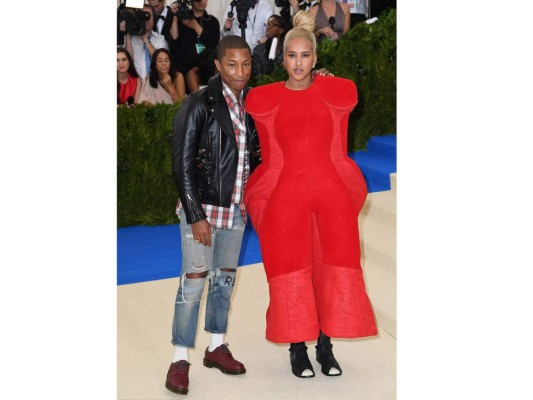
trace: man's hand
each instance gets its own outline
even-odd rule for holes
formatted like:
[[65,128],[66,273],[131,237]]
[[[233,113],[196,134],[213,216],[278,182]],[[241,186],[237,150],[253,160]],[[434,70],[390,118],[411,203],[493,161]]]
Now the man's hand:
[[211,246],[211,227],[207,219],[204,219],[194,223],[191,225],[193,237],[194,241],[201,243],[205,246]]
[[146,44],[150,44],[149,38],[151,33],[146,32],[141,38],[144,43]]
[[329,76],[333,77],[335,75],[331,73],[325,68],[320,68],[322,69],[312,71],[312,77],[313,79],[316,75],[325,76]]
[[160,74],[159,75],[159,80],[162,85],[163,86],[165,87],[169,85],[172,85],[172,80],[169,74],[165,72],[166,73]]
[[200,26],[198,22],[195,18],[191,18],[193,19],[182,20],[183,25],[196,31],[196,28],[200,28]]
[[226,18],[224,24],[224,31],[230,31],[233,25],[233,18]]

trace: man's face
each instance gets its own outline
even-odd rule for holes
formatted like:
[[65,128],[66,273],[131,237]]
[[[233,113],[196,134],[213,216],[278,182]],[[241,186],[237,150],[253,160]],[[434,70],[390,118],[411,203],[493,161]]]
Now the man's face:
[[149,5],[155,8],[157,15],[161,14],[165,6],[165,4],[164,0],[148,0]]
[[222,60],[215,60],[215,64],[223,82],[230,88],[235,96],[238,96],[247,84],[251,76],[251,68],[252,60],[250,51],[247,49],[227,49],[221,59]]
[[154,16],[151,7],[144,7],[142,11],[149,12],[150,16],[149,20],[145,21],[145,28],[147,32],[151,31],[153,29],[154,23]]
[[203,11],[206,9],[208,0],[193,0],[192,3],[192,9],[195,11]]

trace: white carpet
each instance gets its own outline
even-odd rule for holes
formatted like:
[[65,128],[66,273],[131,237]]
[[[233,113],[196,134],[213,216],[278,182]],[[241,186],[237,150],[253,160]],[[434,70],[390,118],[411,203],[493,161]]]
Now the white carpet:
[[[265,314],[268,303],[268,288],[262,263],[239,268],[237,285],[234,291],[230,322],[226,339],[236,359],[245,364],[248,373],[238,376],[225,375],[218,370],[204,367],[202,363],[203,353],[209,342],[209,336],[203,329],[204,308],[202,303],[196,347],[190,353],[190,388],[188,396],[175,394],[165,388],[166,373],[173,354],[173,347],[170,343],[173,307],[178,285],[178,278],[121,286],[117,287],[118,325],[117,400],[157,400],[183,398],[208,400],[239,399],[285,399],[296,400],[331,399],[396,400],[396,318],[395,221],[396,215],[394,190],[370,194],[361,215],[361,238],[363,242],[363,264],[368,290],[378,320],[379,336],[355,340],[333,340],[335,355],[344,372],[341,377],[328,377],[321,374],[319,365],[314,358],[314,343],[308,342],[308,351],[316,376],[310,379],[300,379],[291,374],[288,346],[274,344],[265,340]],[[382,227],[385,233],[380,250],[373,249],[372,237]]]

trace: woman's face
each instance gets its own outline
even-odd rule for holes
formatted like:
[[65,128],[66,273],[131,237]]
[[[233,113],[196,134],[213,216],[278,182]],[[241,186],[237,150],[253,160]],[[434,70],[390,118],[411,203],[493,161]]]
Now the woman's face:
[[170,60],[168,55],[164,52],[160,52],[157,56],[156,61],[156,68],[157,72],[161,75],[161,74],[168,73],[170,69]]
[[267,22],[266,31],[267,38],[277,37],[278,38],[280,37],[284,30],[277,22],[274,18],[269,18]]
[[117,52],[117,72],[124,73],[128,72],[129,66],[129,62],[127,57],[125,53],[121,52]]
[[287,43],[284,55],[284,61],[288,74],[291,79],[299,81],[310,77],[313,66],[316,60],[316,56],[313,52],[311,42],[305,38],[297,37],[292,39]]

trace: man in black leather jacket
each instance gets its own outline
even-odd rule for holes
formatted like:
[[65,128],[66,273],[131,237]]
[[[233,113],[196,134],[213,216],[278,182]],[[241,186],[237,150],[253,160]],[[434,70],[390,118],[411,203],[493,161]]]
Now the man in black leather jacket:
[[[173,149],[173,170],[174,178],[186,216],[187,223],[192,224],[207,218],[201,204],[211,204],[230,208],[233,188],[237,171],[237,149],[235,145],[235,136],[227,104],[222,92],[222,77],[218,74],[209,79],[207,87],[197,93],[189,95],[176,116],[174,124]],[[258,138],[253,119],[246,113],[247,147],[250,157],[250,173],[260,162],[260,150]],[[243,93],[243,101],[250,88],[244,86]]]
[[167,373],[166,388],[180,394],[188,394],[189,378],[188,349],[195,346],[199,306],[206,280],[210,282],[206,305],[205,330],[211,333],[211,344],[205,351],[204,366],[215,367],[228,374],[244,374],[246,370],[243,364],[235,360],[224,341],[232,291],[235,283],[236,270],[246,221],[246,214],[242,194],[248,177],[261,160],[257,133],[252,118],[244,112],[244,99],[249,89],[247,85],[251,75],[251,53],[249,45],[239,36],[226,36],[219,42],[215,64],[219,73],[210,79],[207,87],[189,95],[175,116],[172,149],[173,173],[180,197],[178,208],[181,224],[182,265],[181,276],[175,306],[172,333],[172,343],[175,347],[175,355]]

